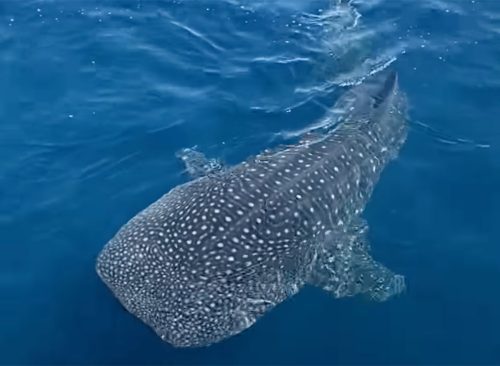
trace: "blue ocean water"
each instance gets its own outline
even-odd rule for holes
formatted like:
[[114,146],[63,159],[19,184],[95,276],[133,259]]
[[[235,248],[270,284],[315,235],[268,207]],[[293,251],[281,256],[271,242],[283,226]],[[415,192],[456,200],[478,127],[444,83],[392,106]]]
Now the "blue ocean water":
[[[350,1],[304,0],[79,0],[4,1],[0,2],[0,358],[0,363],[11,364],[482,364],[500,364],[500,29],[500,2],[496,0],[356,0]],[[160,340],[154,333],[123,309],[94,273],[94,261],[101,248],[128,219],[173,187],[189,179],[175,153],[184,147],[194,147],[231,165],[312,127],[341,93],[370,74],[387,67],[397,70],[410,104],[410,136],[399,157],[384,172],[364,215],[370,225],[369,236],[375,257],[407,278],[408,289],[402,296],[380,304],[357,298],[336,300],[318,289],[308,288],[275,309],[242,334],[205,349],[175,349]]]

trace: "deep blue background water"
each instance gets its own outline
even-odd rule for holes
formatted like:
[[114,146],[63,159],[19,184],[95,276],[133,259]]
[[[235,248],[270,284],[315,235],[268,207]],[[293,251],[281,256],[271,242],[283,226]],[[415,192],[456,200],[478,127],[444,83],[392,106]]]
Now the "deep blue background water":
[[[316,0],[217,0],[5,1],[0,3],[0,363],[73,364],[224,364],[275,363],[279,364],[500,363],[500,1],[404,0],[362,0],[341,3]],[[101,248],[129,218],[174,186],[188,180],[174,152],[192,146],[231,165],[313,125],[344,89],[385,65],[397,70],[411,106],[411,132],[399,158],[386,169],[365,212],[375,257],[407,277],[408,291],[398,298],[379,305],[357,298],[336,301],[318,289],[308,288],[275,309],[241,335],[206,349],[175,349],[161,342],[149,329],[123,310],[94,273],[94,259]]]

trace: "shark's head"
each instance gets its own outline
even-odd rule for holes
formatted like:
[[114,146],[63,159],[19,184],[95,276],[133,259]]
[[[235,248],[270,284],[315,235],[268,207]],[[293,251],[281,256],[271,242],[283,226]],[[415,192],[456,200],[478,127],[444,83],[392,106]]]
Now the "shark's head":
[[[224,281],[214,276],[220,271],[226,271],[233,265],[238,254],[229,249],[216,247],[214,253],[204,251],[208,246],[204,220],[205,214],[200,208],[207,196],[194,194],[190,198],[191,206],[176,206],[177,202],[169,197],[161,199],[128,222],[119,231],[106,245],[97,258],[96,269],[98,274],[126,309],[146,323],[165,341],[177,347],[196,347],[209,345],[241,331],[251,325],[267,305],[255,304],[250,308],[245,306],[244,300],[249,293],[248,284],[235,279]],[[228,227],[228,215],[221,212],[216,217],[222,216],[218,227]],[[199,227],[191,227],[195,222],[200,223]]]

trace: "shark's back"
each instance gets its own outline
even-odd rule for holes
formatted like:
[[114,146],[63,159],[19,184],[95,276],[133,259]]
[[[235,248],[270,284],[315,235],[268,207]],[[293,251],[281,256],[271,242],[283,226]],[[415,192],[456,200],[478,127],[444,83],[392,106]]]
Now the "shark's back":
[[235,334],[246,328],[269,309],[296,292],[305,283],[318,256],[318,244],[332,232],[343,233],[362,211],[385,164],[394,157],[406,136],[403,99],[398,91],[396,74],[388,74],[382,79],[354,88],[337,105],[347,108],[345,120],[333,130],[318,134],[299,143],[267,152],[225,171],[201,178],[172,190],[125,225],[100,254],[97,271],[126,307],[155,329],[162,338],[178,346],[206,345]]

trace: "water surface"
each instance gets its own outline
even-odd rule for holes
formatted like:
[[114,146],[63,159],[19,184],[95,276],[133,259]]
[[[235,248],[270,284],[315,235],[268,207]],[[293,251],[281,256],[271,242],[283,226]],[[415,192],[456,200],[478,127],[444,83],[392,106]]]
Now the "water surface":
[[[0,363],[17,364],[264,364],[333,364],[500,363],[500,225],[500,3],[494,0],[472,1],[430,0],[284,1],[205,0],[15,1],[0,1],[0,241]],[[173,187],[188,180],[175,154],[180,149],[193,146],[232,165],[267,147],[277,145],[313,126],[345,89],[386,66],[397,70],[410,103],[411,131],[399,158],[386,169],[364,215],[370,225],[369,235],[376,258],[407,278],[408,292],[382,305],[355,298],[336,301],[320,290],[309,288],[275,309],[246,332],[227,341],[205,349],[181,350],[170,347],[124,310],[94,274],[94,261],[99,250],[130,217]]]

